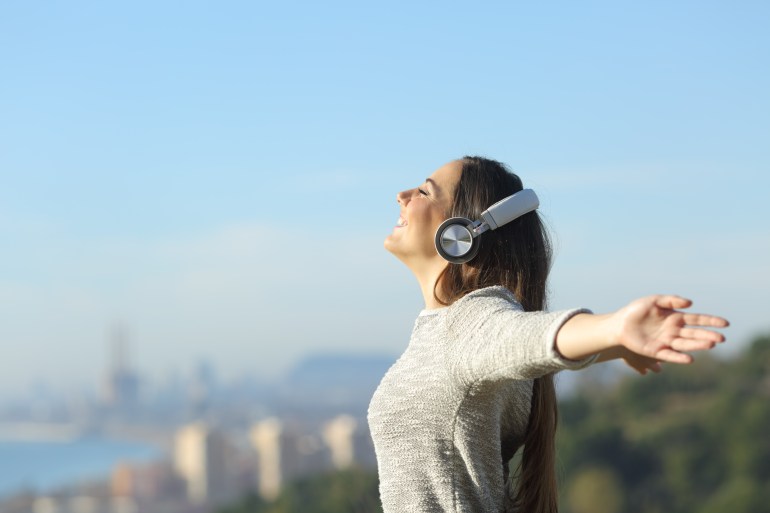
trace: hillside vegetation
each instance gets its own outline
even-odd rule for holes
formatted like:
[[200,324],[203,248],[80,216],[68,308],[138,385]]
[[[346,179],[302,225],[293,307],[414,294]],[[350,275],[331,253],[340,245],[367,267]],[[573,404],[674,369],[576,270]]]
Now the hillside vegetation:
[[725,362],[701,355],[689,366],[666,366],[663,373],[650,377],[630,377],[608,392],[585,392],[560,405],[561,425],[559,432],[559,454],[563,475],[561,510],[565,513],[593,512],[666,513],[750,513],[770,512],[770,336],[759,338],[737,359]]

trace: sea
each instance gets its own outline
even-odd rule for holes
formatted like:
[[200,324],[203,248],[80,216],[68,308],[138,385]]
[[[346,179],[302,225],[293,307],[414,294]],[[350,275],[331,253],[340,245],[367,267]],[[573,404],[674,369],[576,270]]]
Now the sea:
[[5,497],[21,490],[33,490],[39,493],[49,492],[63,486],[76,484],[95,479],[109,479],[114,466],[121,462],[147,462],[159,459],[163,456],[162,451],[157,447],[147,444],[93,437],[67,441],[40,441],[0,440],[0,497]]

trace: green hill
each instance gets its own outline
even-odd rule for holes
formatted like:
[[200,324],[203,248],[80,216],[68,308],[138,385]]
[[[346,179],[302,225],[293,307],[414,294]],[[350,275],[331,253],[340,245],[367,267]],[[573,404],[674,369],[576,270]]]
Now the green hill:
[[770,335],[756,339],[747,351],[734,361],[719,361],[702,354],[689,366],[668,365],[662,374],[649,377],[629,377],[606,393],[581,394],[561,404],[561,422],[558,441],[562,477],[562,513],[604,512],[647,513],[723,513],[751,513],[770,512]]

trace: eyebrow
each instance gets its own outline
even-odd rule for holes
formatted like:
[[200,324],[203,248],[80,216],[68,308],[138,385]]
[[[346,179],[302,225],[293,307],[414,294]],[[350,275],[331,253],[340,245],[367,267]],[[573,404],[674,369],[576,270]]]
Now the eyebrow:
[[435,181],[430,178],[426,178],[425,181],[427,183],[431,185],[435,190],[440,191],[441,191],[441,188],[437,185]]

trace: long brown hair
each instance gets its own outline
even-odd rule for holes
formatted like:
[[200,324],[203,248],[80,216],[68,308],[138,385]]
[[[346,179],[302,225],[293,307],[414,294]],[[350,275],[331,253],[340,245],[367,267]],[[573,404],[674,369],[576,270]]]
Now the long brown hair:
[[[547,278],[550,270],[552,252],[549,237],[538,214],[535,210],[495,230],[486,232],[481,236],[479,252],[470,262],[463,264],[451,264],[442,272],[434,288],[434,297],[447,306],[471,291],[500,284],[510,289],[525,311],[545,310],[547,303]],[[555,435],[557,423],[557,406],[552,373],[534,380],[531,410],[521,461],[513,479],[508,484],[514,495],[507,498],[506,510],[534,513],[556,513],[558,509],[555,467]],[[476,156],[467,156],[461,159],[462,169],[449,216],[479,219],[482,211],[498,201],[523,189],[521,179],[500,162]],[[508,462],[503,462],[506,476]]]

